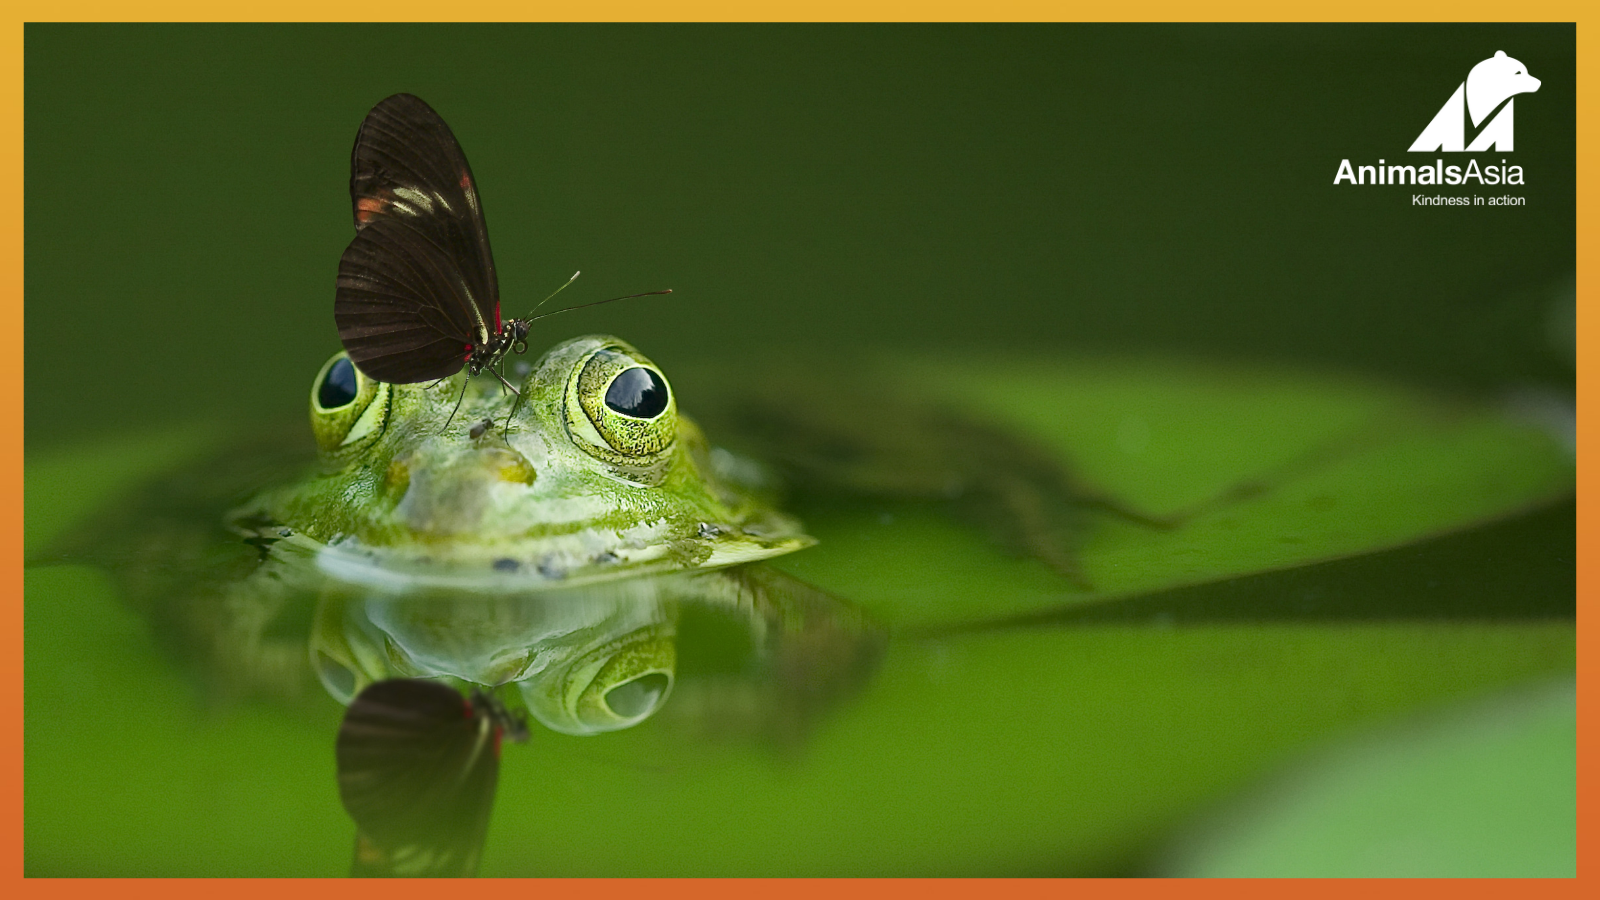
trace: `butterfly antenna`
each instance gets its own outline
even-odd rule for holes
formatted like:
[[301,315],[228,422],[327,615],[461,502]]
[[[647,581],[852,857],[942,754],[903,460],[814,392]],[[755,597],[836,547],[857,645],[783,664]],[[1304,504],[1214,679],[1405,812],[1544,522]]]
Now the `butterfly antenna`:
[[529,314],[530,320],[538,309],[576,280],[581,273],[581,269],[573,274],[570,279],[537,304]]
[[580,304],[537,315],[530,315],[526,321],[532,321],[570,311],[622,300],[648,296],[670,294],[674,292],[670,289],[639,293]]

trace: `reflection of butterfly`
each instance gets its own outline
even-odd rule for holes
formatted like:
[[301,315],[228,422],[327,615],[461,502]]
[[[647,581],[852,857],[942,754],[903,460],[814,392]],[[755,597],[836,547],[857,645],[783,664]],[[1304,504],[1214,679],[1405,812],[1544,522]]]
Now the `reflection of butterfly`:
[[392,383],[415,383],[448,377],[466,366],[471,376],[490,368],[509,352],[524,353],[532,316],[502,322],[496,273],[476,184],[465,156],[446,123],[423,100],[408,94],[396,94],[378,103],[362,122],[352,154],[351,190],[356,236],[341,257],[336,287],[335,318],[339,336],[352,361],[372,379]]
[[418,679],[394,679],[372,683],[351,701],[337,738],[336,755],[341,800],[358,827],[352,876],[471,876],[476,872],[494,799],[502,735],[521,742],[528,737],[525,723],[511,717],[495,699],[479,691],[469,699],[443,683]]

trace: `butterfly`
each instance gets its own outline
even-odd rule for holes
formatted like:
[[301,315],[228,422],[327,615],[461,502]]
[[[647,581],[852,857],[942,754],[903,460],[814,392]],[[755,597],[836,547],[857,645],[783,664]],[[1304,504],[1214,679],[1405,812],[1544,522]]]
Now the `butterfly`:
[[[483,211],[472,171],[450,128],[428,104],[411,94],[399,93],[380,101],[365,117],[352,150],[350,187],[356,235],[340,258],[334,312],[339,337],[353,363],[374,380],[398,384],[441,380],[466,367],[471,376],[492,368],[509,353],[525,353],[531,322],[552,313],[502,321],[498,283]],[[555,311],[561,312],[612,301],[604,300]],[[496,372],[503,385],[517,391]]]
[[472,876],[478,866],[495,795],[502,737],[524,742],[529,734],[524,720],[512,717],[494,697],[477,690],[469,699],[442,682],[418,679],[392,679],[372,683],[349,704],[335,744],[340,798],[358,830],[352,869],[352,876]]

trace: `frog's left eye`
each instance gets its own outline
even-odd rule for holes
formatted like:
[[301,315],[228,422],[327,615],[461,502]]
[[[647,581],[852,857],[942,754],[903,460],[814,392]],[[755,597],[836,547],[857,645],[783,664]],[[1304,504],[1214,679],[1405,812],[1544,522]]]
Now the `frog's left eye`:
[[647,462],[663,453],[672,446],[678,432],[675,399],[666,379],[652,363],[630,348],[615,346],[595,351],[579,369],[571,390],[576,403],[569,403],[568,426],[591,454],[622,464]]
[[311,395],[311,416],[313,428],[319,446],[324,453],[336,453],[365,446],[381,434],[386,420],[389,396],[389,385],[374,381],[361,372],[344,353],[339,353],[325,363],[313,383]]
[[320,380],[317,396],[317,403],[325,410],[331,410],[348,405],[356,399],[358,393],[356,371],[355,367],[348,357],[337,357],[325,370]]

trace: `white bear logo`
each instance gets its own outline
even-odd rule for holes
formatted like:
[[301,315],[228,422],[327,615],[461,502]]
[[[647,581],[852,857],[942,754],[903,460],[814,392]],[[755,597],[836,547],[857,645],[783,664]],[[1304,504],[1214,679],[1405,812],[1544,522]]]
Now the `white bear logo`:
[[[1513,122],[1514,95],[1537,91],[1542,82],[1528,74],[1523,63],[1506,55],[1504,51],[1497,51],[1494,56],[1478,63],[1409,148],[1410,152],[1476,152],[1488,150],[1509,151],[1514,149]],[[1463,147],[1467,130],[1465,120],[1469,114],[1475,128],[1503,103],[1504,107],[1473,139],[1470,146]]]

